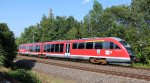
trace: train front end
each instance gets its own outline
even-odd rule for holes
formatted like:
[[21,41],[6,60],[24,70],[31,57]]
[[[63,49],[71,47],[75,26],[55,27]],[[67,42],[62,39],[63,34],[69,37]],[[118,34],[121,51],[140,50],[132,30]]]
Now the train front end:
[[121,44],[123,45],[127,52],[130,58],[130,63],[134,63],[132,62],[136,61],[136,57],[134,52],[129,44],[124,41],[120,41]]

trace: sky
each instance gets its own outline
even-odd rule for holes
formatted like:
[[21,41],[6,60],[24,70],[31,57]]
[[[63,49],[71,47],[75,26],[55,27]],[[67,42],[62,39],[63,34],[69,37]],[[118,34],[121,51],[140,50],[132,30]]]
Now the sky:
[[[13,31],[16,37],[19,37],[24,30],[24,28],[30,26],[30,25],[34,25],[40,22],[43,15],[43,14],[48,15],[49,9],[52,9],[54,16],[72,16],[79,21],[83,20],[83,17],[92,9],[93,3],[94,0],[0,0],[0,23],[7,23],[7,24],[11,31]],[[131,4],[131,0],[98,0],[98,2],[102,4],[103,8],[104,9],[108,7],[110,7],[116,5],[123,5],[121,4],[129,5]]]

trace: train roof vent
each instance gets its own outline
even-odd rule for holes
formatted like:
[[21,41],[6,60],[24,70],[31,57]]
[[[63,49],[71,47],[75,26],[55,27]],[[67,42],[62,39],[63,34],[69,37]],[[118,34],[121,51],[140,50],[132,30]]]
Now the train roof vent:
[[99,38],[101,37],[90,37],[88,38],[80,38],[83,39],[89,39],[94,38],[92,39]]
[[110,37],[108,38],[112,38],[118,41],[124,41],[122,39],[115,37]]

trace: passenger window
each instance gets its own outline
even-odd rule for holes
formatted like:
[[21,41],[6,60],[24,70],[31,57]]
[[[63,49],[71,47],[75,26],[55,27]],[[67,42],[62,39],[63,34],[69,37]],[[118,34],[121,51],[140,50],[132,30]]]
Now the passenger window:
[[114,49],[114,43],[110,42],[110,49]]
[[86,42],[86,49],[93,49],[93,42]]
[[73,49],[77,49],[77,43],[73,43]]
[[33,46],[31,46],[30,49],[31,52],[33,52]]
[[44,52],[47,52],[47,45],[44,45]]
[[102,49],[103,47],[102,42],[95,42],[95,49]]
[[63,53],[64,44],[60,44],[60,52]]
[[103,48],[106,49],[110,49],[110,42],[104,42],[103,44]]
[[55,52],[59,52],[59,44],[55,44]]
[[47,47],[47,52],[50,52],[50,46],[52,45],[48,44]]
[[33,46],[33,49],[35,53],[36,51],[36,46]]
[[31,46],[29,46],[29,50],[31,53]]
[[29,50],[29,48],[30,47],[26,46],[26,50]]
[[78,49],[84,49],[85,46],[84,43],[79,43],[78,45]]
[[40,46],[38,45],[36,45],[35,51],[38,52],[40,52]]
[[54,44],[52,44],[51,47],[51,52],[54,52]]

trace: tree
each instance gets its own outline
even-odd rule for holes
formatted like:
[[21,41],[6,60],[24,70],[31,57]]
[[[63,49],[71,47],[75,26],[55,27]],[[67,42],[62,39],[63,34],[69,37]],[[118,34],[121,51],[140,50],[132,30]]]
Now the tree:
[[102,28],[98,25],[101,21],[100,17],[102,12],[103,12],[103,10],[101,4],[96,0],[94,0],[93,9],[89,11],[88,16],[87,14],[84,18],[84,26],[83,26],[85,31],[87,32],[82,32],[89,37],[97,36],[97,34],[96,34],[98,29]]
[[3,60],[5,66],[11,66],[11,64],[13,60],[16,56],[16,49],[15,38],[13,32],[9,30],[9,29],[6,23],[0,23],[0,54],[1,58],[3,55],[5,59],[4,58],[4,62]]
[[36,32],[35,37],[35,41],[42,41],[40,42],[47,41],[59,40],[72,39],[76,39],[88,37],[96,37],[94,36],[103,37],[118,37],[123,39],[127,41],[131,46],[134,50],[138,58],[139,57],[142,61],[143,62],[148,62],[150,63],[150,17],[150,0],[132,0],[131,6],[124,5],[114,6],[104,9],[103,9],[101,4],[96,0],[94,0],[93,7],[89,12],[88,14],[84,16],[84,19],[80,22],[79,22],[72,16],[67,17],[65,16],[58,16],[54,17],[54,16],[51,9],[49,15],[50,16],[43,15],[42,19],[39,24],[30,26],[26,28],[19,39],[17,37],[17,41],[23,43],[27,43],[32,41],[32,36],[34,32]]

